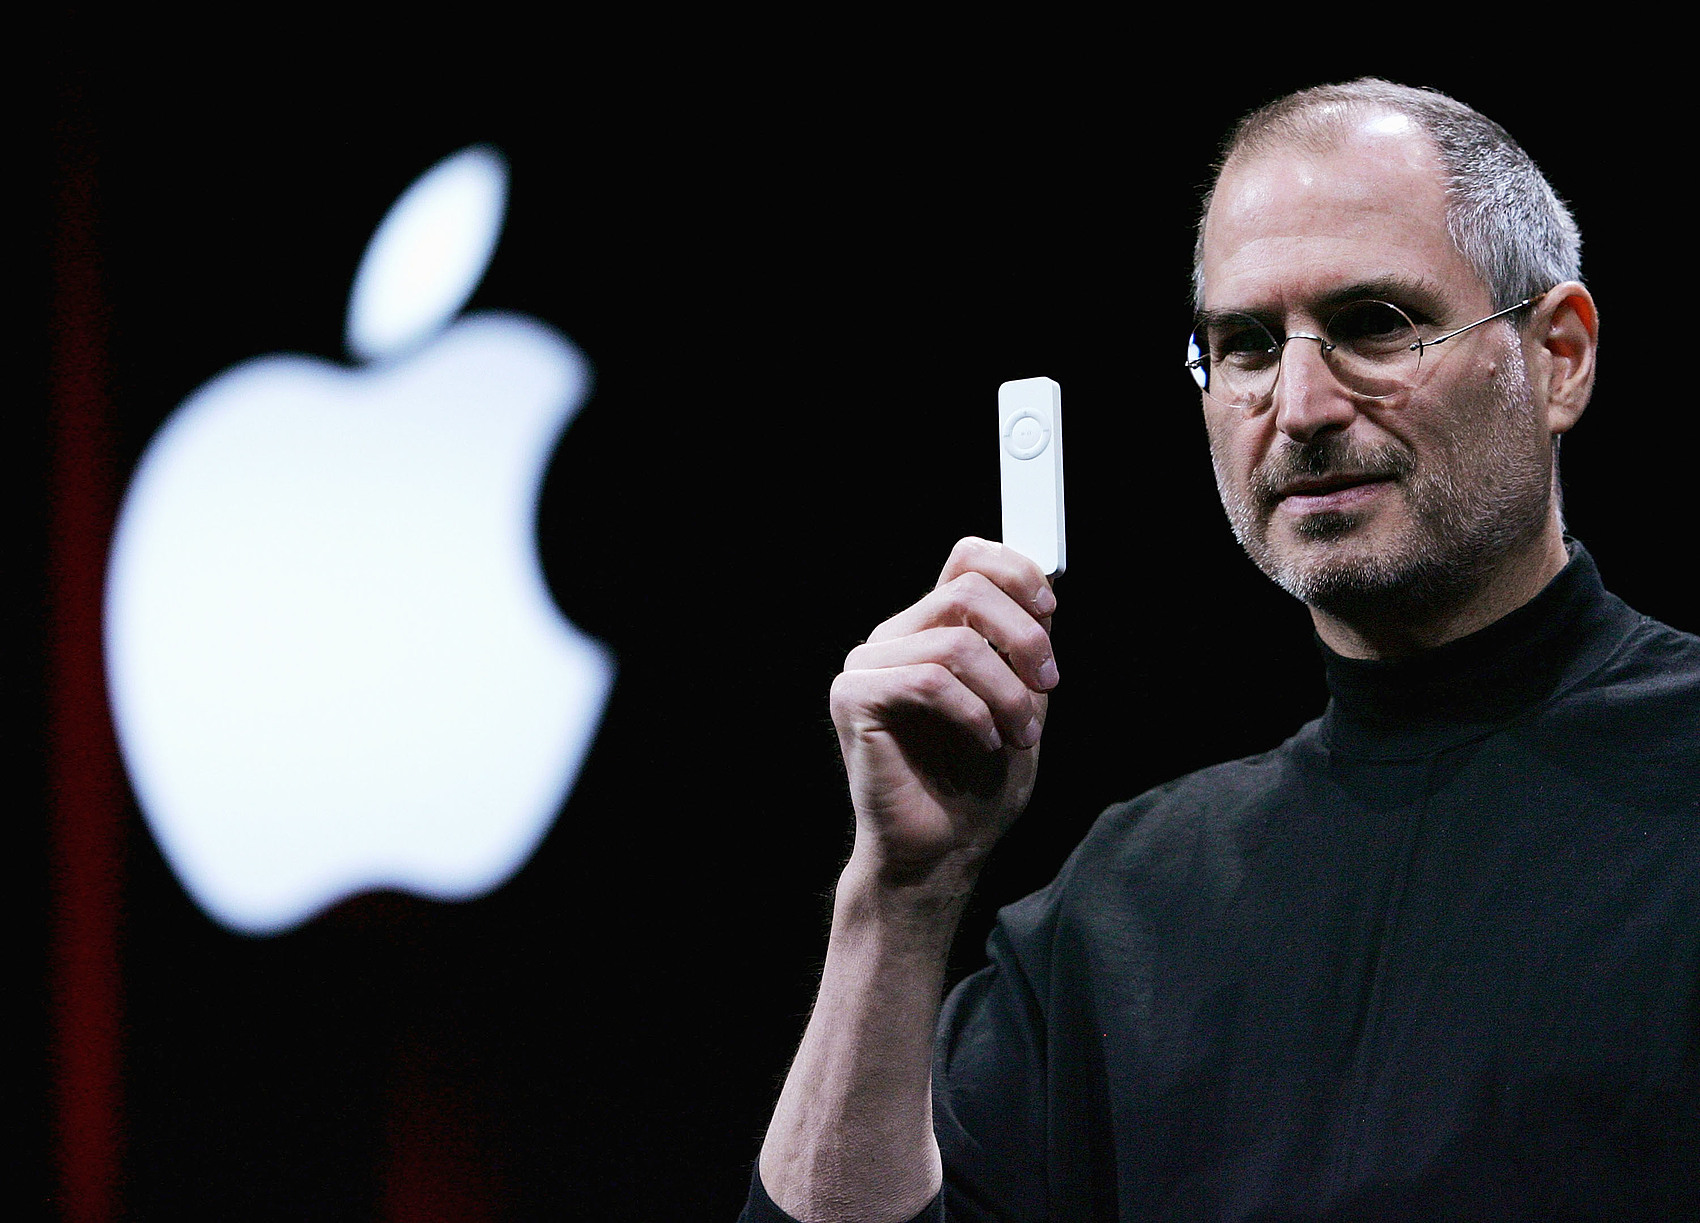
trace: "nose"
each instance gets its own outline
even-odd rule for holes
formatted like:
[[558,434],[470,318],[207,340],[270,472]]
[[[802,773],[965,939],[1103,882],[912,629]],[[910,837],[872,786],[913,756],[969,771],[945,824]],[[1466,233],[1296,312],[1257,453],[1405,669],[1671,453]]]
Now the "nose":
[[[1276,428],[1302,444],[1329,430],[1346,429],[1358,410],[1353,398],[1337,377],[1324,356],[1329,344],[1320,337],[1303,333],[1291,333],[1286,338],[1272,398]],[[1294,340],[1310,342],[1294,344]]]

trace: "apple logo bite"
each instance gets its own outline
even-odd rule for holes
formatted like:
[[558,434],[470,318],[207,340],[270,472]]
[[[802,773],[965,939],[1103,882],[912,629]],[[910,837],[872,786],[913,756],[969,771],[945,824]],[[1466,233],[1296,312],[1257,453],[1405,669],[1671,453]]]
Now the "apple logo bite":
[[148,825],[187,891],[215,920],[246,934],[277,934],[357,891],[392,887],[439,899],[471,899],[507,881],[535,850],[572,787],[600,721],[615,676],[611,652],[561,617],[541,574],[533,526],[547,460],[590,385],[587,363],[570,341],[537,319],[491,312],[454,319],[485,272],[506,210],[507,167],[491,148],[471,147],[434,166],[399,198],[373,236],[357,273],[348,308],[347,345],[366,364],[352,368],[298,355],[269,355],[235,366],[191,394],[152,439],[125,494],[116,528],[105,594],[106,669],[122,757]]

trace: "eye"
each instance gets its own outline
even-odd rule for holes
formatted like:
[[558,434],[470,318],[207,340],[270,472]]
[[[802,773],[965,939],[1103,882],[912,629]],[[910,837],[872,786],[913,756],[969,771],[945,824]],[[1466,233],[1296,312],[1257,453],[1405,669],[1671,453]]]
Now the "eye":
[[1330,320],[1326,329],[1330,341],[1343,348],[1366,355],[1391,354],[1402,351],[1419,338],[1411,319],[1396,307],[1386,302],[1365,300],[1351,303],[1341,308]]
[[1280,347],[1266,327],[1253,316],[1238,314],[1228,314],[1211,319],[1202,330],[1206,348],[1214,365],[1230,365],[1239,369],[1253,369],[1269,366],[1279,360]]

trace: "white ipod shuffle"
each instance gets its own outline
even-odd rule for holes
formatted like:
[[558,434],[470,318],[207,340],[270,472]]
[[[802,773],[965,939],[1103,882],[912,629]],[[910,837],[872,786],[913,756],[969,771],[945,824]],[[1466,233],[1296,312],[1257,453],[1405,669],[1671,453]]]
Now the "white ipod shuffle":
[[1049,576],[1063,573],[1066,563],[1060,385],[1048,377],[1035,377],[1001,383],[998,394],[1003,542],[1037,563]]

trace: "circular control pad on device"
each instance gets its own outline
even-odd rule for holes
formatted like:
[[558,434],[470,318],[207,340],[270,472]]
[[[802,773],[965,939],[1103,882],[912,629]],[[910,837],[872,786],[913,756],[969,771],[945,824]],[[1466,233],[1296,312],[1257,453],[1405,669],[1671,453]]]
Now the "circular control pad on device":
[[1046,421],[1037,413],[1029,409],[1021,409],[1011,414],[1004,424],[1002,431],[1003,446],[1010,455],[1018,459],[1032,459],[1042,453],[1050,441],[1051,431]]

